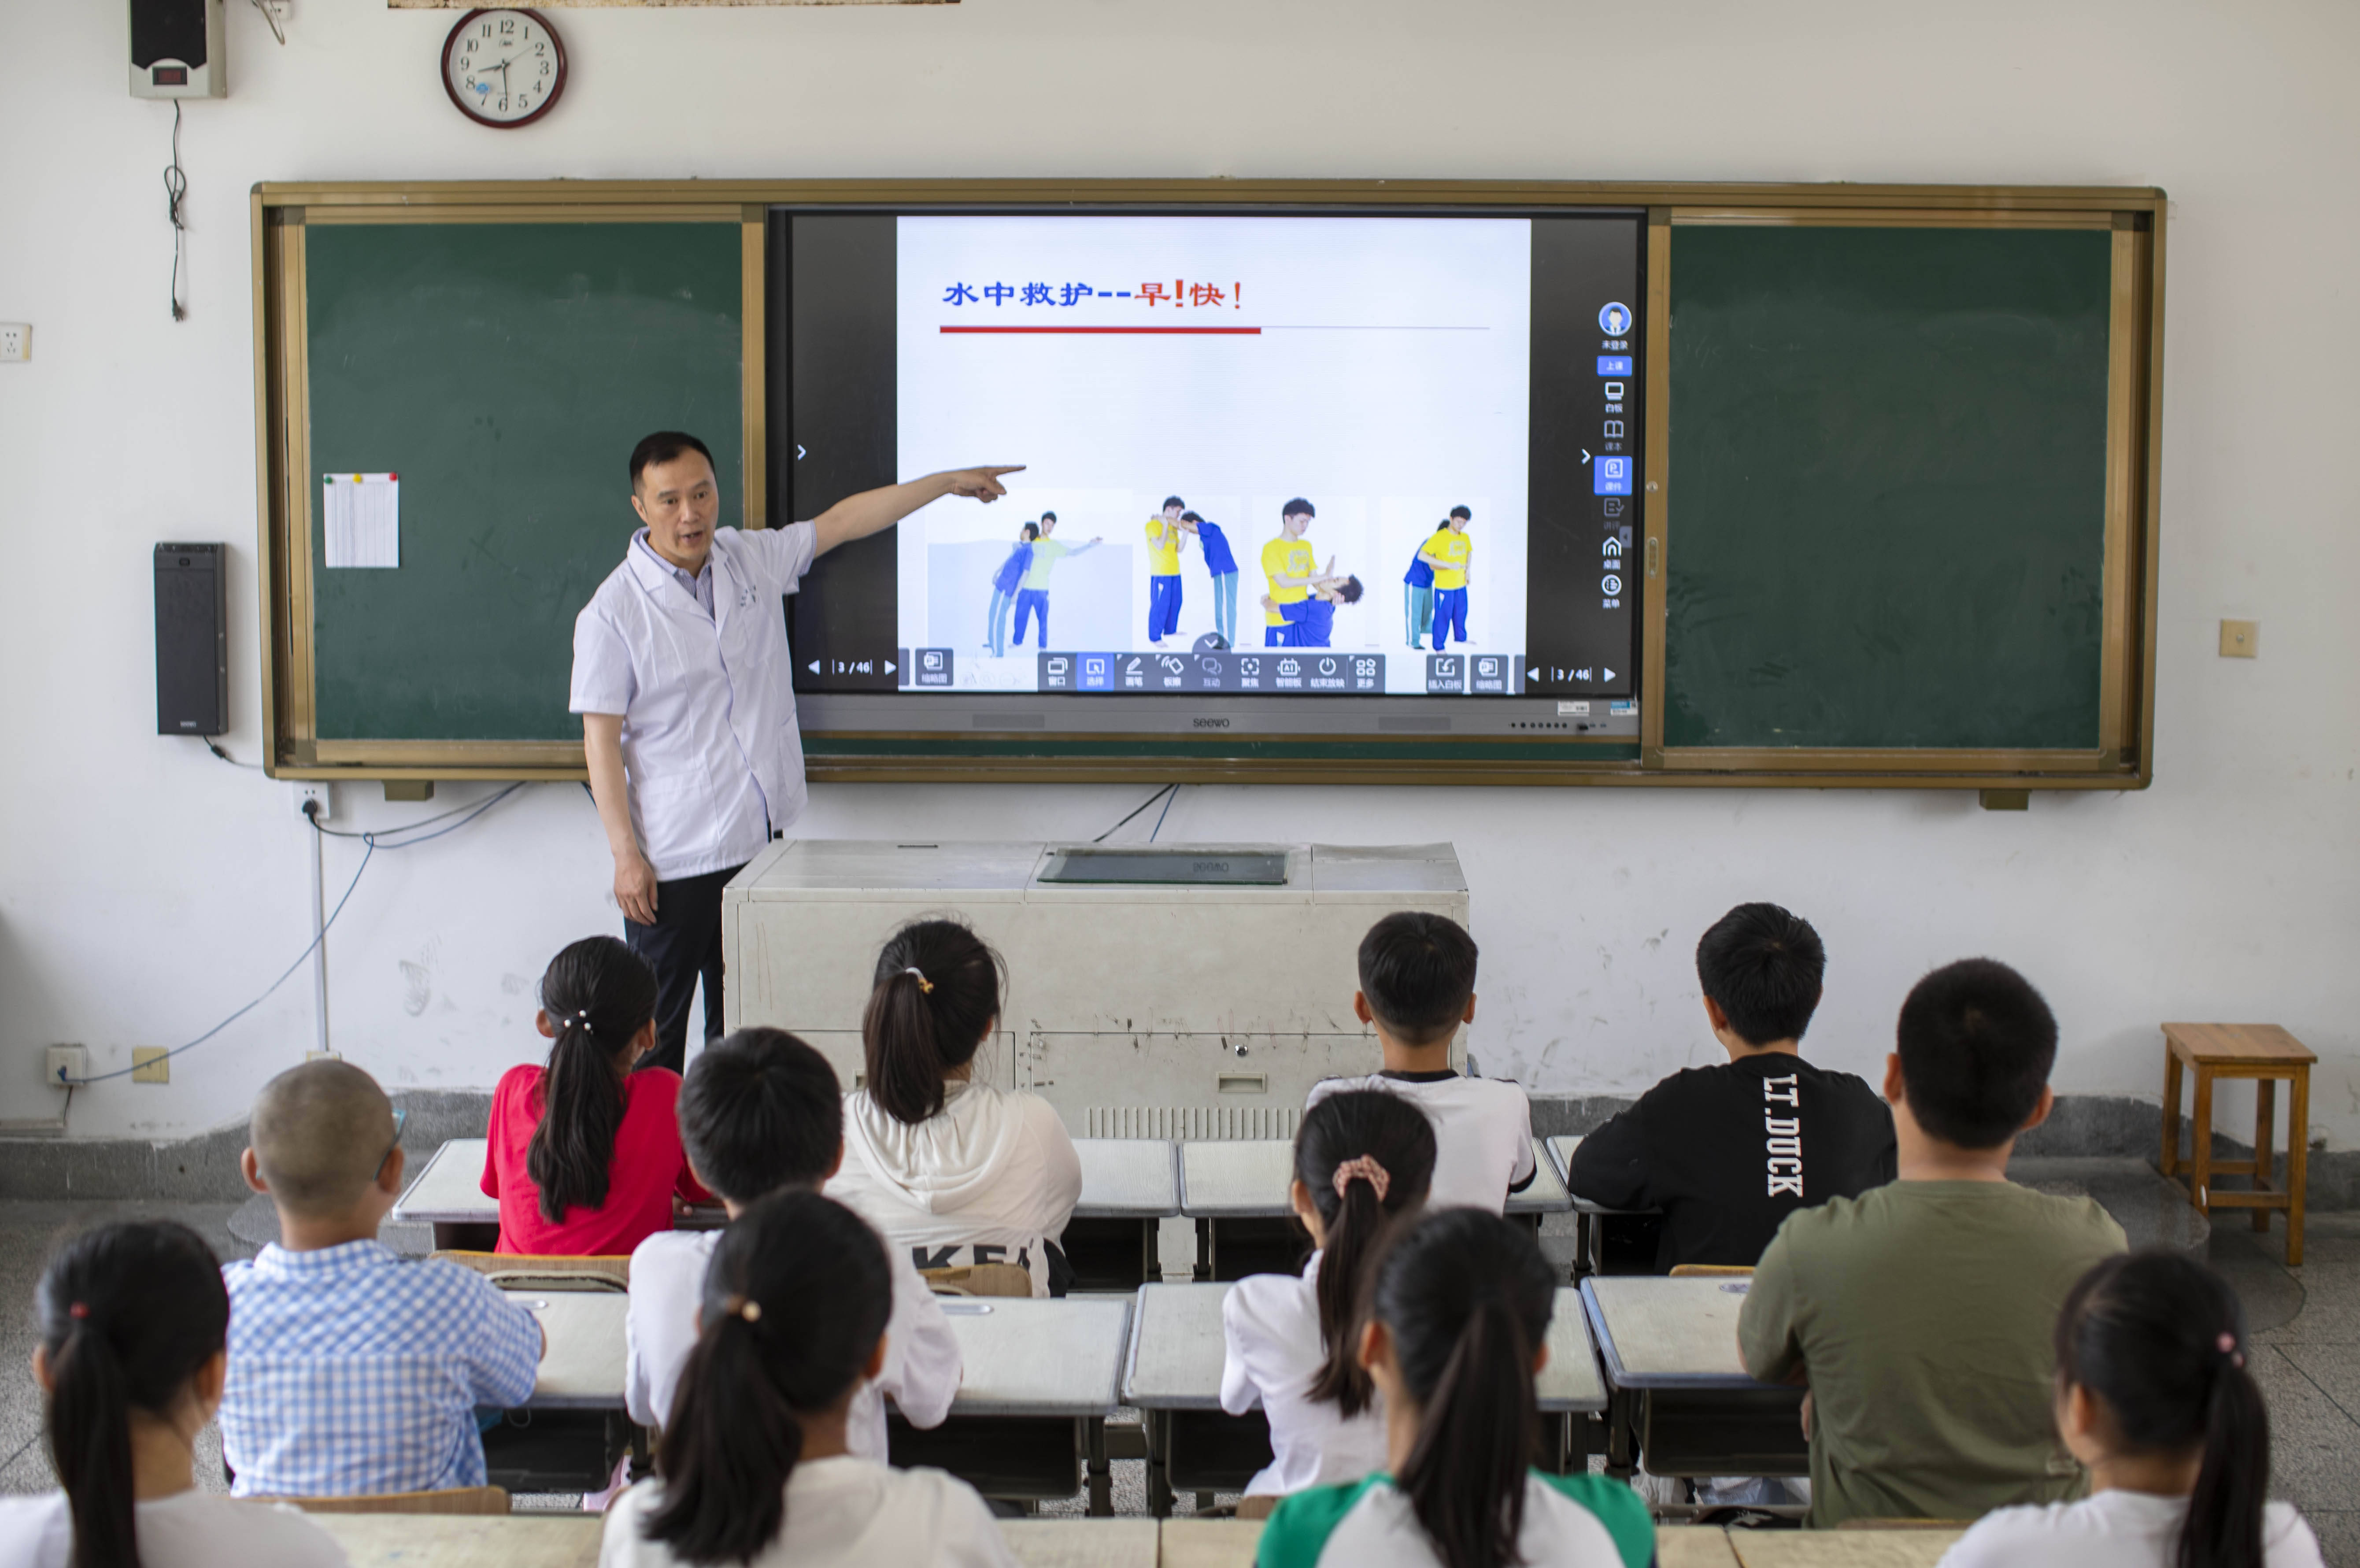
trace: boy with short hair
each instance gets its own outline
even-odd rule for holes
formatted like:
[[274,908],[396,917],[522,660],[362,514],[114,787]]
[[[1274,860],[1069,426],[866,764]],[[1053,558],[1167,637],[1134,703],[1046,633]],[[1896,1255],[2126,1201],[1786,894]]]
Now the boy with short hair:
[[1447,917],[1419,911],[1388,915],[1370,930],[1358,951],[1360,988],[1353,999],[1356,1016],[1374,1028],[1382,1051],[1382,1070],[1371,1076],[1323,1080],[1309,1092],[1306,1110],[1330,1094],[1366,1088],[1393,1092],[1417,1104],[1435,1127],[1437,1156],[1427,1207],[1470,1206],[1502,1214],[1509,1194],[1526,1188],[1535,1177],[1528,1097],[1515,1083],[1461,1075],[1450,1066],[1449,1052],[1459,1026],[1474,1019],[1478,949],[1467,931]]
[[249,1187],[273,1199],[281,1239],[223,1270],[231,1301],[227,1378],[219,1415],[224,1453],[237,1496],[345,1496],[483,1486],[487,1478],[475,1408],[522,1406],[533,1391],[545,1339],[533,1313],[479,1275],[448,1261],[401,1259],[377,1240],[378,1226],[401,1192],[405,1163],[398,1121],[387,1094],[367,1073],[341,1061],[322,1058],[274,1077],[257,1097],[240,1168]]
[[2123,1231],[2092,1199],[2048,1196],[2007,1181],[2006,1164],[2016,1138],[2049,1116],[2058,1027],[2044,999],[2019,974],[1999,962],[1973,958],[1925,976],[1904,1002],[1885,1082],[1898,1136],[1898,1178],[1890,1184],[1790,1214],[1762,1258],[1741,1312],[1738,1340],[1746,1369],[1762,1380],[1808,1384],[1812,1528],[1831,1528],[1858,1518],[1972,1519],[1999,1507],[2070,1499],[2084,1484],[2080,1467],[2059,1443],[2053,1422],[2053,1323],[2070,1286],[2092,1265],[2126,1248]]
[[1732,909],[1702,935],[1696,962],[1708,1024],[1729,1057],[1726,1062],[1674,1073],[1579,1143],[1568,1175],[1574,1195],[1612,1209],[1661,1209],[1665,1215],[1655,1266],[1660,1272],[1683,1264],[1752,1267],[1790,1212],[1838,1196],[1852,1197],[1894,1178],[1896,1144],[1892,1113],[1863,1079],[1805,1062],[1799,1045],[1821,996],[1826,952],[1809,923],[1774,903],[1746,903]]
[[[741,1030],[707,1048],[690,1067],[677,1102],[683,1140],[691,1168],[735,1219],[754,1201],[788,1187],[818,1190],[836,1171],[844,1154],[841,1086],[831,1066],[814,1049],[786,1030],[759,1027]],[[652,1235],[633,1252],[627,1314],[627,1408],[640,1425],[661,1427],[668,1421],[679,1379],[698,1334],[697,1317],[707,1266],[722,1233],[674,1231]],[[893,1297],[881,1371],[855,1392],[847,1418],[847,1447],[856,1456],[888,1462],[885,1398],[916,1428],[933,1428],[945,1421],[964,1373],[961,1354],[940,1307],[902,1247],[888,1247]]]

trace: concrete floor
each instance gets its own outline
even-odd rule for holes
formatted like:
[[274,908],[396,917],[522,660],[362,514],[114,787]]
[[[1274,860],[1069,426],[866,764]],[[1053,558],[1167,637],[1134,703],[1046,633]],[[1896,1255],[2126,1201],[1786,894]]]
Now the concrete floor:
[[[2273,1493],[2301,1507],[2317,1532],[2331,1568],[2360,1568],[2360,1213],[2313,1214],[2307,1226],[2305,1264],[2296,1271],[2284,1267],[2284,1228],[2258,1236],[2240,1217],[2224,1214],[2211,1236],[2210,1258],[2245,1301],[2256,1351],[2251,1365],[2269,1400],[2273,1428]],[[28,1317],[32,1286],[53,1241],[66,1230],[117,1218],[170,1216],[198,1228],[224,1258],[251,1256],[265,1230],[262,1214],[231,1204],[0,1201],[0,1301],[15,1304],[0,1315],[0,1493],[39,1492],[54,1485],[38,1437],[39,1399],[27,1366],[35,1337]],[[1131,1460],[1114,1465],[1118,1512],[1144,1514],[1144,1466]],[[200,1483],[219,1486],[218,1440],[209,1429],[200,1449]],[[388,1241],[403,1250],[424,1251],[422,1227],[388,1227]],[[1080,1499],[1045,1513],[1080,1512]]]

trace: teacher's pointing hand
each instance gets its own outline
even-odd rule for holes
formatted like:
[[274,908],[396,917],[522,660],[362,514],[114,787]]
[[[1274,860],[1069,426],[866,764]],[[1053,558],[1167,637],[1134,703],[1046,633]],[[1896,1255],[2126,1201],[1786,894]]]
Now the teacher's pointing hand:
[[1022,471],[1023,465],[985,466],[932,474],[923,478],[851,495],[814,518],[816,530],[815,554],[823,554],[841,544],[861,539],[892,525],[917,509],[945,496],[955,495],[989,502],[1008,493],[998,476]]
[[949,483],[949,494],[976,499],[988,503],[1006,495],[1006,488],[999,483],[999,476],[1022,471],[1025,465],[987,466],[952,472],[942,476]]

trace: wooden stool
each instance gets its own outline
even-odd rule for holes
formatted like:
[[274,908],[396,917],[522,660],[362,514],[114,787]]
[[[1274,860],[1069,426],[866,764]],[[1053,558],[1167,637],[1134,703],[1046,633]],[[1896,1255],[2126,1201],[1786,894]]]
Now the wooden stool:
[[[2287,1263],[2300,1266],[2308,1142],[2308,1075],[2316,1055],[2276,1025],[2165,1023],[2166,1073],[2162,1113],[2161,1173],[2187,1182],[2193,1204],[2209,1216],[2213,1206],[2251,1208],[2256,1231],[2267,1231],[2271,1209],[2283,1209],[2288,1214]],[[2256,1123],[2252,1160],[2214,1160],[2211,1155],[2212,1088],[2215,1078],[2256,1080]],[[2273,1138],[2277,1082],[2283,1078],[2290,1083],[2287,1184],[2283,1189],[2273,1184]],[[2183,1160],[2179,1150],[2182,1065],[2195,1074],[2190,1155]],[[2253,1191],[2212,1191],[2212,1181],[2222,1174],[2251,1174]],[[2176,1174],[2185,1165],[2186,1178]]]

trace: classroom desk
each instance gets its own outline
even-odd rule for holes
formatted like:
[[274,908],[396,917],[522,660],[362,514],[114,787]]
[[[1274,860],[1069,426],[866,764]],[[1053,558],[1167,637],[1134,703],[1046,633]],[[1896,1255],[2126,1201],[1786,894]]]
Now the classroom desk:
[[533,1393],[527,1403],[532,1409],[618,1410],[625,1408],[627,1346],[625,1323],[628,1297],[614,1291],[514,1291],[515,1298],[529,1306],[542,1325],[548,1342]]
[[1586,1318],[1602,1356],[1611,1399],[1606,1450],[1609,1472],[1626,1476],[1636,1463],[1656,1475],[1797,1475],[1808,1474],[1808,1447],[1798,1424],[1802,1388],[1758,1383],[1746,1374],[1739,1356],[1736,1328],[1747,1280],[1724,1277],[1592,1276],[1579,1286]]
[[1568,1205],[1577,1217],[1576,1280],[1603,1271],[1603,1218],[1613,1215],[1648,1215],[1661,1214],[1660,1209],[1622,1210],[1609,1208],[1571,1194],[1570,1172],[1574,1153],[1583,1139],[1580,1135],[1555,1135],[1544,1140],[1548,1163],[1568,1195]]
[[963,1384],[942,1427],[922,1432],[894,1416],[889,1429],[891,1462],[900,1468],[927,1464],[960,1475],[989,1497],[1021,1499],[1063,1498],[1083,1488],[1086,1464],[1089,1515],[1107,1518],[1112,1507],[1106,1433],[1106,1420],[1120,1405],[1120,1378],[1131,1332],[1133,1303],[1127,1299],[952,1299],[941,1302],[965,1362]]
[[491,1481],[514,1492],[595,1491],[625,1454],[632,1455],[636,1472],[644,1473],[648,1459],[648,1433],[628,1419],[626,1408],[626,1296],[620,1292],[528,1290],[509,1293],[529,1306],[544,1329],[548,1345],[524,1415],[512,1414],[485,1433],[486,1460]]
[[1740,1568],[1740,1561],[1731,1542],[1730,1532],[1717,1527],[1677,1526],[1658,1526],[1655,1532],[1655,1568]]
[[1000,1529],[1016,1562],[1024,1568],[1158,1568],[1159,1531],[1154,1520],[1129,1519],[1009,1519],[1000,1521]]
[[[1251,1271],[1293,1271],[1284,1266],[1287,1257],[1299,1258],[1305,1248],[1294,1225],[1290,1192],[1294,1178],[1292,1141],[1284,1139],[1188,1141],[1179,1145],[1180,1213],[1197,1220],[1199,1280],[1230,1279]],[[1508,1194],[1504,1213],[1530,1223],[1536,1232],[1543,1215],[1567,1211],[1573,1203],[1541,1140],[1535,1138],[1535,1178],[1523,1192]],[[1234,1240],[1241,1236],[1261,1269],[1222,1267],[1219,1233],[1226,1223]]]
[[1169,1519],[1160,1524],[1161,1568],[1252,1568],[1263,1521],[1210,1519]]
[[[1942,1555],[1965,1532],[1950,1529],[1870,1529],[1797,1531],[1736,1530],[1726,1532],[1738,1568],[1934,1568]],[[1665,1559],[1661,1568],[1672,1568]]]
[[[1260,1410],[1231,1417],[1220,1409],[1219,1397],[1226,1346],[1221,1314],[1229,1283],[1147,1284],[1141,1289],[1122,1383],[1123,1401],[1143,1412],[1148,1445],[1147,1491],[1151,1515],[1165,1518],[1176,1492],[1240,1492],[1272,1456],[1266,1419]],[[1546,1425],[1542,1465],[1562,1472],[1577,1466],[1591,1449],[1589,1418],[1606,1411],[1609,1402],[1579,1296],[1571,1289],[1560,1289],[1546,1340],[1550,1361],[1536,1380],[1537,1402]]]
[[1167,1139],[1074,1139],[1082,1172],[1082,1194],[1060,1244],[1076,1273],[1073,1290],[1130,1291],[1161,1278],[1158,1233],[1161,1221],[1180,1214],[1177,1150]]
[[[1079,1234],[1069,1231],[1068,1257],[1080,1268],[1104,1251],[1106,1264],[1119,1272],[1108,1286],[1086,1276],[1076,1288],[1130,1290],[1156,1276],[1156,1225],[1180,1213],[1176,1148],[1164,1139],[1076,1139],[1083,1174],[1082,1196],[1074,1213]],[[389,1214],[391,1220],[432,1225],[437,1249],[492,1250],[497,1244],[498,1203],[479,1190],[488,1140],[459,1138],[443,1143],[428,1160]],[[698,1207],[677,1218],[676,1228],[705,1229],[727,1222],[718,1208]]]
[[471,1516],[404,1514],[320,1513],[307,1516],[338,1542],[353,1568],[595,1568],[603,1533],[604,1519],[588,1516]]
[[[433,1152],[388,1215],[398,1222],[431,1224],[436,1249],[491,1250],[497,1246],[497,1202],[480,1192],[480,1184],[488,1142],[486,1138],[450,1139]],[[481,1234],[486,1226],[491,1231],[488,1239]]]

